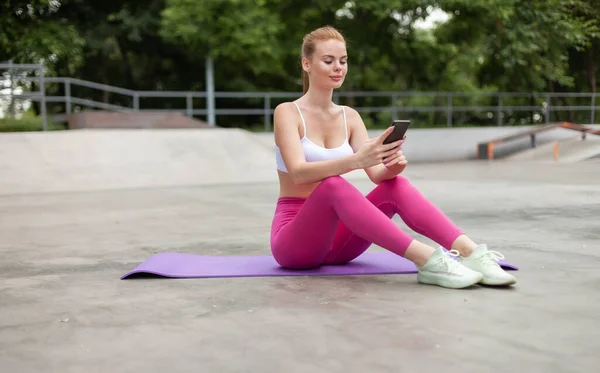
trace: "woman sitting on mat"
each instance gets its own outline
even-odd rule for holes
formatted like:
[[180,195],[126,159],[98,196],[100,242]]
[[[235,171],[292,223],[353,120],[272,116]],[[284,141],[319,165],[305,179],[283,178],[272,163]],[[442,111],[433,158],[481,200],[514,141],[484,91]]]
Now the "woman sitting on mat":
[[[377,138],[369,140],[366,128],[358,112],[349,107],[332,103],[333,90],[341,86],[348,70],[346,47],[343,36],[333,27],[322,27],[303,37],[302,60],[304,95],[297,100],[278,105],[274,112],[274,131],[280,192],[271,229],[271,247],[274,258],[283,267],[294,269],[307,269],[326,264],[332,265],[348,263],[363,253],[374,243],[415,263],[418,269],[418,282],[450,288],[463,288],[479,283],[490,285],[508,285],[516,283],[516,279],[497,264],[499,253],[488,251],[486,245],[478,245],[467,236],[403,176],[399,176],[405,169],[407,162],[401,150],[404,139],[384,146],[383,141],[393,131],[391,126]],[[356,188],[339,175],[362,168],[377,186],[366,197]],[[397,213],[410,228],[442,245],[437,250],[412,238],[391,220]],[[448,253],[442,247],[451,249]]]

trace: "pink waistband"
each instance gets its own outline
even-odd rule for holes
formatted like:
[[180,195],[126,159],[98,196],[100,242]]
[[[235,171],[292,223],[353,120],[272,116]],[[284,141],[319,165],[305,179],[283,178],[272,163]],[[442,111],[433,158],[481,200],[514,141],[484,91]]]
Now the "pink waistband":
[[277,204],[303,204],[306,200],[306,198],[294,197],[279,197],[277,201]]

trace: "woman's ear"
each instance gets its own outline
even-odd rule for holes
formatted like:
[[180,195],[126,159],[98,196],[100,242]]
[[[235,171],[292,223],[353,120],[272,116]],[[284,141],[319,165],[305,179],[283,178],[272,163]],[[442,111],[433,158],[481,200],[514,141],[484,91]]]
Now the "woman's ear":
[[302,60],[302,67],[305,72],[310,72],[310,64],[309,60],[305,57],[303,57]]

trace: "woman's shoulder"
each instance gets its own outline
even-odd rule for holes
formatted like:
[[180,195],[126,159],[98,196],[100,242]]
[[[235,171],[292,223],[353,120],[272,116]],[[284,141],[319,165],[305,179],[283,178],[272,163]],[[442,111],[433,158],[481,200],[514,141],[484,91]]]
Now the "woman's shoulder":
[[360,124],[362,123],[362,119],[360,114],[357,110],[350,106],[346,105],[337,105],[344,110],[348,123],[351,124],[358,122]]
[[[274,116],[280,116],[295,115],[298,109],[296,101],[285,101],[287,102],[282,102],[277,105],[274,110]],[[348,119],[352,119],[361,120],[361,117],[359,112],[351,106],[345,105],[333,104],[337,107],[344,110],[345,114]]]
[[280,103],[275,107],[273,115],[274,115],[274,118],[285,117],[289,116],[290,115],[296,110],[297,110],[294,102],[292,101],[286,101],[288,102],[284,102]]
[[275,108],[273,114],[273,119],[274,129],[277,131],[281,126],[285,127],[289,127],[289,123],[297,124],[299,121],[296,107],[293,101],[279,103]]
[[296,106],[296,102],[294,101],[286,101],[279,103],[275,108],[275,110],[288,110],[292,108],[296,109],[295,108]]
[[347,105],[333,104],[335,105],[339,108],[344,110],[345,113],[347,117],[350,116],[348,115],[357,117],[356,116],[360,117],[360,115],[358,111],[352,107]]

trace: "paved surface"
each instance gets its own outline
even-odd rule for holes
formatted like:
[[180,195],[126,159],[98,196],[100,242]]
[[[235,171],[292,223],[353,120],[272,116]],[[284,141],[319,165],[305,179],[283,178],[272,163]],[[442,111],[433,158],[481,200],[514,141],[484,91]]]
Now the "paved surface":
[[[316,277],[161,280],[119,280],[120,276],[154,253],[172,251],[210,255],[267,254],[269,229],[278,187],[273,181],[203,185],[163,186],[138,188],[0,195],[0,372],[11,372],[343,372],[593,372],[600,363],[600,268],[600,161],[569,164],[486,162],[410,165],[406,173],[418,187],[476,240],[486,242],[520,267],[517,286],[510,289],[475,288],[467,290],[451,290],[417,284],[415,275]],[[352,180],[365,192],[371,187],[361,176]]]

